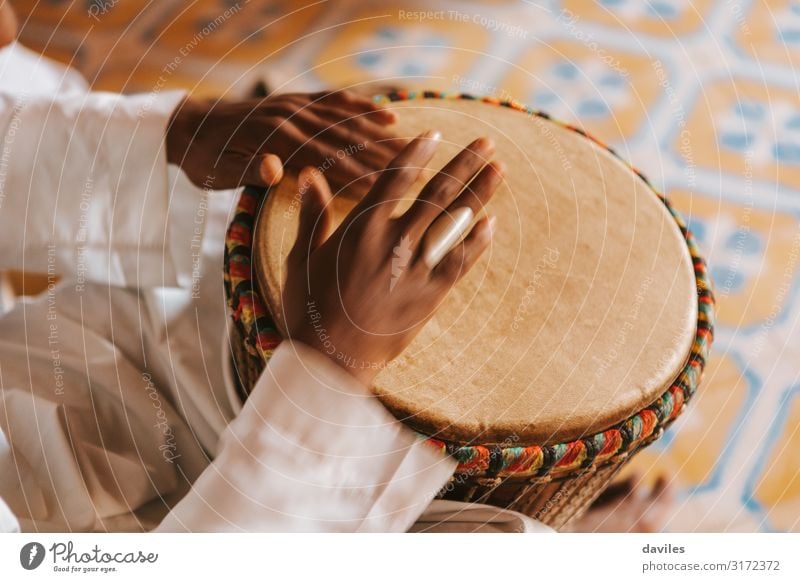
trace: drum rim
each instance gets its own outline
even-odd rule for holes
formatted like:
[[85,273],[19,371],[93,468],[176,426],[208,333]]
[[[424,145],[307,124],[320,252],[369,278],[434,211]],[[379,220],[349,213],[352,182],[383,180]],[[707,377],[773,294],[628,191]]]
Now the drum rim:
[[[565,443],[541,446],[534,444],[483,445],[446,442],[417,432],[420,439],[453,457],[459,463],[455,473],[476,476],[544,476],[588,469],[604,464],[614,457],[634,451],[641,443],[649,440],[677,417],[697,390],[713,340],[714,318],[714,299],[707,267],[694,238],[682,217],[644,175],[609,146],[579,127],[556,119],[544,112],[530,108],[518,102],[458,93],[396,91],[374,97],[377,103],[387,103],[417,99],[456,99],[471,100],[512,109],[540,118],[577,133],[607,151],[637,175],[667,208],[683,236],[692,260],[697,288],[698,318],[694,339],[688,360],[671,385],[653,402],[619,423],[603,431]],[[254,228],[260,206],[268,195],[269,188],[247,186],[241,193],[234,217],[226,233],[224,257],[224,285],[230,314],[244,340],[247,353],[265,365],[282,339],[259,292],[251,260]]]

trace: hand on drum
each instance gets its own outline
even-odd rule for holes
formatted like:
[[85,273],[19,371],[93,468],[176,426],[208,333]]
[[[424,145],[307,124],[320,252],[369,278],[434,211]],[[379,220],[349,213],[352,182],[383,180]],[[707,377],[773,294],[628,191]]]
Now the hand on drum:
[[193,184],[210,189],[232,188],[244,184],[270,186],[282,180],[284,166],[296,170],[311,165],[325,169],[328,177],[336,188],[345,187],[357,194],[362,194],[376,181],[376,175],[408,142],[397,138],[387,127],[395,121],[396,114],[375,104],[370,98],[348,91],[329,93],[305,94],[285,94],[238,102],[215,102],[187,99],[174,111],[166,136],[168,162],[180,165]]
[[367,385],[384,366],[403,351],[431,316],[453,285],[473,266],[492,240],[493,220],[484,217],[472,224],[472,217],[478,215],[503,180],[504,165],[490,161],[495,145],[484,137],[466,147],[426,184],[418,197],[400,217],[392,214],[434,155],[440,138],[438,132],[426,132],[408,144],[380,175],[373,187],[333,233],[329,204],[332,195],[324,175],[312,168],[302,170],[298,184],[302,206],[297,240],[288,257],[287,278],[283,293],[283,324],[289,337],[315,347]]

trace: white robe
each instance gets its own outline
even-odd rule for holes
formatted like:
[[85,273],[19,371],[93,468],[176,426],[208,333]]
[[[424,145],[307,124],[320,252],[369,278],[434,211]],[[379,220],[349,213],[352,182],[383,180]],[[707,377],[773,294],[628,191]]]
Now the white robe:
[[168,92],[131,96],[91,92],[79,74],[14,44],[0,51],[0,268],[45,272],[51,283],[44,294],[22,301],[0,318],[0,531],[533,531],[547,528],[515,512],[431,499],[453,472],[456,463],[424,443],[400,423],[354,378],[306,345],[282,343],[243,408],[232,390],[222,270],[223,236],[235,202],[235,192],[205,192],[192,186],[179,170],[166,164],[163,136],[170,115],[184,93]]

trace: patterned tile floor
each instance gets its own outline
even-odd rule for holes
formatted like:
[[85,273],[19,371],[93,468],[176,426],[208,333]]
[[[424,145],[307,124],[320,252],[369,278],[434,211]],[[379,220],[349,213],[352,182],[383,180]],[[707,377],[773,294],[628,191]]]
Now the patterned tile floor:
[[688,220],[707,256],[717,289],[719,323],[715,348],[701,391],[675,431],[639,456],[630,467],[651,481],[659,473],[667,473],[679,496],[668,531],[800,531],[800,277],[800,104],[795,66],[800,58],[800,4],[786,0],[570,0],[453,2],[439,1],[332,2],[215,0],[211,1],[42,0],[16,3],[26,44],[79,67],[100,90],[139,91],[184,87],[199,95],[240,95],[262,77],[280,91],[376,83],[509,96],[581,125],[612,145],[666,191]]

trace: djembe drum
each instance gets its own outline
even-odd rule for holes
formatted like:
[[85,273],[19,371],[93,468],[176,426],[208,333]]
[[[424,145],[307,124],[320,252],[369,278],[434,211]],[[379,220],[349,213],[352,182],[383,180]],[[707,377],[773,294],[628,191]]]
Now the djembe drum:
[[[682,219],[638,171],[620,159],[614,151],[581,130],[520,106],[484,97],[394,94],[383,98],[399,115],[397,134],[411,137],[431,128],[444,134],[431,167],[437,170],[470,141],[484,135],[495,139],[497,156],[508,164],[507,178],[486,209],[499,218],[492,246],[453,290],[406,351],[377,375],[373,392],[396,417],[458,460],[458,469],[439,497],[486,503],[518,510],[558,529],[583,512],[634,453],[658,438],[680,413],[697,388],[712,338],[713,302],[705,265]],[[269,191],[245,188],[226,241],[226,287],[234,323],[234,364],[245,393],[254,384],[280,337],[269,315],[280,310],[285,258],[295,239],[297,226],[296,178],[288,177]],[[356,201],[337,195],[333,202],[337,219],[343,218]]]

